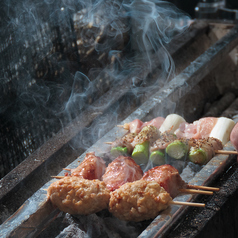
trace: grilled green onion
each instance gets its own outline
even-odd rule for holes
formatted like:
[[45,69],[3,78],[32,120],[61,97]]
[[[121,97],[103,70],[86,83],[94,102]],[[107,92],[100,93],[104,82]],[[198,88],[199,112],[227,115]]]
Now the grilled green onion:
[[139,164],[144,164],[148,162],[149,156],[149,141],[146,141],[141,144],[137,144],[134,149],[132,153],[132,157],[138,165]]

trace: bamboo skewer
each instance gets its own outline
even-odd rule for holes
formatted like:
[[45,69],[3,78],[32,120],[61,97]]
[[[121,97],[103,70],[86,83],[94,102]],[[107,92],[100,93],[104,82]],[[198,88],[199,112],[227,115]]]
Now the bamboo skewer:
[[62,168],[64,169],[62,170],[71,171],[71,169],[66,168]]
[[179,189],[179,191],[183,193],[196,194],[212,195],[213,195],[213,192],[211,191],[198,190],[194,189]]
[[238,155],[238,152],[236,151],[232,151],[220,150],[216,150],[215,153],[218,154],[226,154],[224,155],[228,154],[226,155],[233,154]]
[[187,188],[192,189],[198,189],[212,191],[218,191],[221,189],[214,187],[202,186],[196,185],[192,185],[188,184],[187,187]]
[[103,143],[111,145],[113,142],[105,142]]
[[51,176],[52,178],[61,179],[67,176]]
[[201,207],[205,207],[205,204],[203,203],[196,203],[188,202],[174,201],[170,201],[169,204],[176,205],[183,205],[190,206]]

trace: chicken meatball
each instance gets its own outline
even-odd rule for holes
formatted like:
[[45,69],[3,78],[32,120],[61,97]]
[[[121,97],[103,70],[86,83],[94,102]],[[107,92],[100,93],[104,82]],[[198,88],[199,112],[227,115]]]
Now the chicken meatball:
[[77,177],[71,177],[67,176],[55,182],[50,185],[47,192],[47,196],[50,201],[62,211],[71,214],[75,214],[86,215],[94,213],[102,210],[107,208],[108,206],[110,195],[110,191],[106,187],[105,183],[101,181],[97,180],[89,180]]
[[139,180],[134,182],[124,184],[118,189],[112,192],[109,203],[109,211],[116,217],[122,220],[139,222],[144,220],[153,219],[158,215],[160,211],[165,210],[169,205],[169,203],[172,199],[168,193],[156,182],[152,181]]

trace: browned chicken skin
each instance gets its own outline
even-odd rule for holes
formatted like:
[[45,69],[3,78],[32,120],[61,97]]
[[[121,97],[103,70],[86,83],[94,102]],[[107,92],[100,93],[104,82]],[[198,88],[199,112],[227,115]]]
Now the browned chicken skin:
[[129,155],[131,152],[132,154],[132,152],[134,148],[132,145],[132,143],[134,139],[137,135],[136,133],[129,133],[127,134],[121,138],[118,139],[113,142],[111,146],[112,148],[115,147],[119,147],[117,146],[123,147],[127,147]]
[[160,132],[159,131],[155,126],[149,125],[147,127],[146,125],[134,139],[132,143],[131,143],[134,148],[137,144],[141,144],[145,142],[146,141],[150,141],[148,142],[152,143],[157,140],[160,136]]
[[47,196],[54,205],[60,209],[60,210],[70,214],[75,214],[86,215],[94,213],[102,210],[108,208],[108,206],[110,195],[110,191],[106,187],[105,183],[101,181],[97,180],[89,180],[77,177],[67,176],[55,182],[50,185],[47,192]]
[[179,174],[178,170],[172,166],[168,164],[163,165],[159,166],[158,166],[151,169],[144,173],[142,180],[150,181],[154,181],[156,182],[168,192],[172,198],[176,197],[180,192],[179,189],[184,188],[186,188],[187,185],[186,184],[182,179]]
[[141,179],[143,175],[143,172],[139,165],[137,165],[133,159],[129,157],[123,156],[119,156],[109,164],[104,175],[102,177],[103,180],[110,191],[114,191],[114,190],[119,188],[119,187],[127,182],[132,182]]
[[104,173],[106,168],[105,161],[101,158],[97,156],[96,157],[94,152],[90,153],[87,153],[84,159],[80,165],[76,168],[71,170],[71,176],[75,176],[90,180],[97,179],[101,180],[101,178]]
[[151,144],[150,149],[152,151],[161,150],[166,149],[167,146],[175,140],[178,138],[175,135],[168,132],[165,132],[161,134],[160,138],[159,138]]
[[118,189],[112,192],[111,193],[109,205],[109,211],[116,217],[122,220],[139,222],[140,221],[151,219],[155,218],[159,213],[161,211],[166,209],[169,205],[169,203],[172,199],[168,193],[156,182],[152,181],[139,180],[134,182],[124,184]]

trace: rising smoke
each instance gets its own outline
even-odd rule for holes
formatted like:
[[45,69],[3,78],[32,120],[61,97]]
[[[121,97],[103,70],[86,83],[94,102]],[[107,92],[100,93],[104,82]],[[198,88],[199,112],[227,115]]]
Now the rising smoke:
[[[12,137],[11,146],[2,141],[1,148],[7,158],[7,151],[15,149],[16,144],[18,148],[18,156],[24,158],[60,130],[64,126],[76,117],[84,109],[93,106],[93,102],[114,85],[124,83],[131,86],[131,93],[137,98],[152,87],[161,87],[174,72],[174,66],[173,61],[167,50],[166,46],[174,36],[186,30],[189,24],[189,17],[170,3],[159,0],[116,0],[112,1],[106,0],[46,0],[42,1],[34,0],[2,0],[0,28],[1,36],[0,54],[1,74],[0,88],[2,95],[0,101],[1,125],[1,134]],[[118,116],[119,101],[113,108],[110,120],[102,116],[92,129],[95,140],[105,132],[106,127],[98,124],[105,125],[114,124]],[[152,83],[147,83],[147,76],[155,70],[160,72]],[[87,148],[92,141],[88,142],[83,139],[81,144],[76,146]],[[130,101],[126,105],[130,107]],[[96,129],[100,127],[100,131]]]

